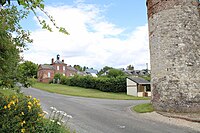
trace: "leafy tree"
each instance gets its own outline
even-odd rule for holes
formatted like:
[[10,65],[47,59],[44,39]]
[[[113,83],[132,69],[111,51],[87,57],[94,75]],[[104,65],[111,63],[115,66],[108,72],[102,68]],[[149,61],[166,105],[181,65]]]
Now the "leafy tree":
[[[15,5],[10,5],[10,0],[0,0],[0,87],[5,87],[9,88],[14,86],[18,81],[22,81],[17,70],[19,62],[21,61],[20,54],[22,52],[27,49],[26,48],[26,44],[32,42],[32,39],[29,38],[30,33],[27,31],[23,30],[23,29],[20,24],[21,20],[26,18],[28,14],[32,11],[35,14],[43,28],[52,31],[50,26],[43,20],[39,19],[39,18],[36,13],[37,8],[38,9],[44,13],[45,13],[47,17],[48,17],[55,27],[59,29],[59,31],[68,34],[68,33],[64,28],[60,27],[57,26],[54,20],[48,13],[44,11],[44,7],[43,0],[18,0],[19,5],[23,8],[17,8],[17,6]],[[23,83],[27,82],[24,79]]]
[[28,87],[35,83],[36,81],[36,79],[35,79],[37,76],[38,65],[30,61],[25,61],[25,62],[18,65],[17,72],[17,76],[16,78],[18,82],[23,83],[21,84],[25,87]]
[[20,53],[19,49],[15,48],[18,46],[16,45],[14,45],[11,36],[1,28],[0,29],[0,62],[0,86],[8,87],[9,88],[14,86],[14,83],[16,79],[17,65],[20,60],[20,58],[19,53]]
[[100,76],[107,71],[114,68],[107,66],[106,66],[100,70],[98,74],[98,76]]
[[125,73],[123,71],[116,69],[110,69],[108,72],[107,76],[111,78],[115,78],[119,76],[125,76]]
[[134,70],[134,66],[132,65],[128,65],[127,68],[127,70]]
[[25,62],[19,65],[18,67],[18,71],[23,77],[32,78],[36,78],[37,77],[38,65],[30,61],[25,61]]
[[[57,28],[59,31],[60,32],[64,33],[69,35],[69,34],[66,30],[65,28],[57,26],[57,23],[56,25],[55,21],[52,16],[48,14],[49,13],[44,10],[44,1],[42,0],[17,0],[18,4],[28,13],[30,13],[31,10],[34,15],[35,15],[39,22],[42,26],[43,29],[46,29],[52,32],[52,28],[47,24],[45,20],[40,18],[39,17],[36,12],[36,9],[38,12],[38,10],[45,14],[53,24],[55,28]],[[7,8],[10,4],[10,1],[12,0],[0,0],[0,5],[5,6],[6,4]],[[8,4],[5,3],[8,2]],[[1,10],[1,6],[0,8]]]
[[83,69],[84,72],[86,69],[90,69],[88,67],[84,66]]
[[83,71],[83,68],[79,65],[74,65],[74,68],[79,71]]

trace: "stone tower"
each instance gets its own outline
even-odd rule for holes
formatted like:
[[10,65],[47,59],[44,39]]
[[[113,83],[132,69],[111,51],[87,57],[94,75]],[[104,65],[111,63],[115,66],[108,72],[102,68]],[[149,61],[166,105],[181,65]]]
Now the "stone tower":
[[149,39],[151,60],[152,92],[152,102],[155,109],[159,111],[176,112],[200,112],[200,4],[199,0],[147,0],[148,15],[149,29]]

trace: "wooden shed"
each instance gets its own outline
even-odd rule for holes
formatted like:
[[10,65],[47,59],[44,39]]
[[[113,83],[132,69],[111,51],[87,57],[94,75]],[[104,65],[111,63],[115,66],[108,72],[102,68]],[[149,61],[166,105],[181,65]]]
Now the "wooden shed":
[[148,81],[142,78],[136,77],[128,77],[126,78],[127,90],[127,95],[138,96],[138,97],[151,96],[151,83]]

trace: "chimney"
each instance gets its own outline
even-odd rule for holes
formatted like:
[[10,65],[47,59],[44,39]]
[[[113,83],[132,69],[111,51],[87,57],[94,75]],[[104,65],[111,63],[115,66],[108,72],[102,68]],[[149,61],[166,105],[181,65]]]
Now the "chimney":
[[52,65],[54,62],[54,58],[52,58]]
[[63,58],[62,63],[64,63],[64,59]]

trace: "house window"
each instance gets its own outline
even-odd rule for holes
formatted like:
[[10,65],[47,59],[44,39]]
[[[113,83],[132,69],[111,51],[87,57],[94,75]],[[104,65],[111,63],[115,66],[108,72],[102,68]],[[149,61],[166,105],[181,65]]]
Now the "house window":
[[51,75],[49,71],[48,73],[48,77],[49,79]]
[[57,66],[57,70],[59,70],[59,66]]
[[63,71],[65,71],[65,66],[63,66]]

